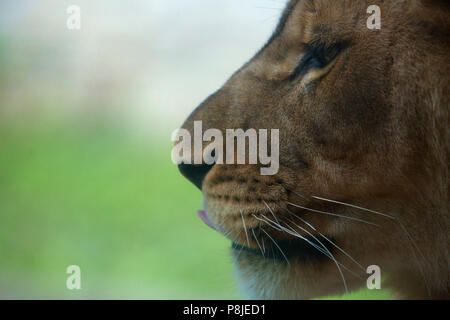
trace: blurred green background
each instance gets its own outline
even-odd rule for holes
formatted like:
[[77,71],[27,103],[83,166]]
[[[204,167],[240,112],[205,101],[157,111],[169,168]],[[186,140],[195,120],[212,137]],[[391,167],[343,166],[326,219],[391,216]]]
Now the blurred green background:
[[[2,172],[0,183],[1,222],[0,227],[0,254],[1,268],[0,285],[2,297],[46,298],[236,298],[227,250],[229,245],[222,237],[204,226],[196,215],[196,210],[201,207],[201,194],[184,180],[170,160],[170,145],[150,145],[138,138],[125,135],[109,124],[95,121],[83,127],[70,122],[29,119],[26,124],[2,123],[0,147],[0,165]],[[73,264],[79,265],[82,273],[82,291],[65,289],[66,267]]]
[[[265,1],[250,1],[245,4],[239,1],[158,1],[137,1],[130,5],[115,1],[61,1],[56,4],[51,1],[4,1],[0,8],[0,298],[41,299],[49,298],[68,299],[220,299],[245,298],[236,290],[231,262],[228,253],[230,243],[204,225],[195,213],[202,205],[201,193],[183,178],[170,160],[171,144],[170,135],[197,104],[217,87],[261,45],[270,33],[281,11],[283,0],[271,10],[258,10],[258,5]],[[66,8],[69,4],[79,4],[83,11],[82,30],[68,31],[65,26]],[[65,270],[70,264],[81,267],[81,290],[67,290]],[[385,291],[363,291],[339,298],[354,299],[384,299],[390,296]]]

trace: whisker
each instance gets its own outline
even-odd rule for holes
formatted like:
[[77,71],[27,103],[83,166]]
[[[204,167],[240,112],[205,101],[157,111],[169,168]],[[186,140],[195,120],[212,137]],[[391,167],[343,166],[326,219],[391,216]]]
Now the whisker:
[[425,284],[425,286],[427,290],[428,296],[431,297],[431,294],[429,286],[425,276],[425,274],[422,266],[419,262],[419,260],[416,255],[415,250],[419,253],[424,261],[426,261],[426,259],[422,252],[415,242],[410,234],[404,225],[400,222],[399,223],[399,224],[401,228],[404,232],[411,244],[412,251],[415,257],[415,261],[417,265],[418,266]]
[[254,231],[254,229],[251,229],[251,230],[256,241],[259,247],[264,258],[265,258],[265,256],[261,246],[260,245],[260,244]]
[[297,215],[296,215],[289,210],[290,209],[284,208],[278,205],[279,208],[283,209],[289,213],[289,214],[298,219],[302,222],[306,224],[308,226],[313,230],[316,231],[316,228],[311,224]]
[[280,251],[283,256],[285,259],[288,265],[290,265],[289,261],[283,251],[276,242],[265,230],[261,228],[260,230],[266,234],[273,242]]
[[302,198],[306,200],[307,200],[309,199],[305,196],[293,190],[288,190],[291,192]]
[[[344,275],[341,269],[341,266],[347,270],[347,271],[360,278],[357,274],[350,270],[339,262],[338,262],[334,256],[323,243],[319,241],[316,237],[303,228],[291,221],[294,225],[298,227],[302,230],[307,233],[320,244],[323,248],[328,254],[324,254],[333,261],[336,265],[343,281],[345,292],[348,293],[348,288],[346,280]],[[317,249],[321,252],[323,253],[324,252],[323,251],[319,249],[317,245],[314,244],[306,238],[302,236],[297,232],[290,226],[285,222],[285,224],[291,228],[296,234],[296,236],[304,240]]]
[[346,216],[338,214],[322,211],[309,208],[298,205],[295,204],[290,202],[285,202],[288,204],[305,210],[317,213],[319,213],[332,216],[343,218],[356,221],[367,224],[375,226],[380,227],[379,225],[374,223],[363,220],[358,218]]
[[271,213],[275,220],[279,225],[279,222],[275,215],[273,211],[270,207],[266,202],[266,201],[263,200],[264,203],[267,207]]
[[[233,234],[233,230],[230,230],[225,232],[223,231],[224,236],[227,238],[228,238]],[[240,228],[239,231],[235,236],[237,237],[241,234],[242,230]],[[219,226],[225,225],[223,224],[219,224]],[[223,230],[222,228],[221,230]]]
[[[290,210],[286,208],[285,210],[293,216],[297,218],[301,221],[307,225],[320,235],[322,237],[326,240],[343,253],[355,263],[365,272],[366,270],[360,263],[356,261],[353,257],[327,237],[318,231],[317,231],[315,227],[305,220],[291,212]],[[295,225],[296,225],[294,222],[289,219]],[[305,230],[304,230],[305,232],[307,231]]]
[[241,254],[243,250],[244,247],[242,245],[238,253],[235,257],[235,260],[237,260]]
[[[296,234],[295,236],[299,236],[300,237],[321,252],[331,259],[333,260],[331,256],[330,255],[332,255],[328,248],[312,234],[308,231],[295,223],[295,222],[288,218],[287,219],[301,230],[302,230],[310,236],[320,244],[329,254],[329,255],[311,242],[307,239],[303,237],[290,226],[285,222],[285,224],[291,228]],[[316,230],[317,229],[305,220],[292,213],[289,209],[281,207],[282,206],[277,205],[277,206],[286,211],[293,216],[299,219],[299,220],[307,225],[322,236],[326,237]],[[339,261],[334,261],[336,262],[344,268],[355,276],[361,279],[363,279],[361,277],[354,272],[349,269],[344,265],[338,262]],[[353,260],[365,271],[365,269],[358,263],[348,254],[340,248],[337,248],[341,251],[348,256]],[[338,246],[336,244],[332,243],[334,246]],[[332,241],[327,238],[326,239],[331,242]]]
[[[341,266],[349,272],[355,276],[361,279],[361,277],[351,270],[346,267],[336,260],[332,253],[324,246],[322,242],[309,232],[303,228],[299,226],[290,220],[295,225],[302,230],[307,233],[319,243],[324,249],[315,244],[308,239],[302,236],[297,232],[290,226],[285,222],[285,223],[294,233],[279,224],[278,226],[286,232],[305,241],[320,252],[335,262],[343,280],[346,292],[348,292],[348,288],[346,283],[345,278],[340,267]],[[275,229],[269,222],[276,225],[278,224],[267,218],[265,218],[269,221],[265,221],[269,226]]]
[[328,257],[330,257],[328,252],[324,249],[315,244],[308,239],[304,237],[297,232],[291,226],[285,222],[285,225],[289,227],[289,228],[293,231],[288,233],[290,234],[301,239],[305,241],[319,251]]
[[319,235],[326,240],[336,248],[344,254],[349,258],[356,264],[365,272],[366,270],[360,263],[353,258],[353,257],[340,247],[327,237],[321,233],[319,231]]
[[261,239],[261,240],[264,253],[266,252],[264,240],[263,236]]
[[[315,248],[320,252],[323,253],[334,261],[341,275],[344,285],[346,293],[348,292],[348,289],[346,281],[338,262],[337,261],[332,254],[321,242],[316,239],[328,253],[330,256],[324,253],[320,247],[313,243],[308,239],[304,237],[299,234],[294,230],[294,234],[279,224],[278,225],[278,226],[290,234],[296,236],[305,241],[309,244]],[[269,219],[265,218],[273,223],[275,223]],[[314,236],[311,237],[315,238]]]
[[[299,234],[295,232],[295,230],[292,231],[296,233],[295,234],[291,234],[293,233],[287,229],[279,224],[278,225],[270,219],[266,218],[267,220],[268,221],[261,220],[265,222],[269,225],[269,226],[279,231],[281,230],[271,225],[274,224],[278,226],[284,231],[292,235],[297,236],[306,241],[311,245],[317,249],[321,252],[325,254],[326,254],[322,249]],[[300,226],[299,228],[301,228]]]
[[[343,268],[351,274],[359,279],[363,280],[363,277],[348,268],[343,264],[336,260],[335,262],[336,262]],[[327,253],[323,250],[318,250],[320,251],[326,256],[330,259],[333,260],[333,258]],[[320,243],[326,248],[318,239],[313,236],[316,240],[316,241]],[[298,227],[295,223],[291,221],[293,223]],[[328,248],[327,251],[329,251]],[[331,255],[331,252],[330,253]]]
[[[253,214],[253,215],[255,218],[256,219],[263,222],[267,222],[265,220],[258,217]],[[275,227],[272,227],[278,231],[282,231],[280,228],[276,227],[277,223],[276,225],[275,223]],[[262,215],[265,219],[269,220],[266,216]]]
[[395,217],[388,214],[383,213],[365,208],[351,204],[346,203],[344,202],[328,199],[316,196],[312,196],[312,198],[320,200],[337,204],[339,204],[354,208],[358,209],[372,213],[387,217],[391,219],[396,219]]
[[242,209],[240,209],[240,211],[242,219],[243,224],[246,237],[248,245],[249,248],[250,246],[250,244],[247,230],[245,221]]

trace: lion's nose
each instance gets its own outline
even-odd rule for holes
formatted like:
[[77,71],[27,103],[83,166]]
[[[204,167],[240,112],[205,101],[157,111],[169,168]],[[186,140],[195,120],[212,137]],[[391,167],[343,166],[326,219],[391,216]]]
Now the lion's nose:
[[187,164],[181,163],[183,164],[178,165],[178,167],[181,173],[190,181],[201,190],[203,181],[208,172],[209,172],[214,165],[215,164],[209,165],[205,164],[197,165]]

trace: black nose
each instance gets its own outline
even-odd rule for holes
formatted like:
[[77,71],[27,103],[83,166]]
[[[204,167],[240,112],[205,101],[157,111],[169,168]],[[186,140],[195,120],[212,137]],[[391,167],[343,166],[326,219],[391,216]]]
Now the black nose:
[[205,177],[210,170],[214,165],[209,165],[205,164],[197,165],[186,164],[182,163],[182,164],[178,165],[178,167],[181,173],[190,181],[201,190],[202,188],[202,184]]

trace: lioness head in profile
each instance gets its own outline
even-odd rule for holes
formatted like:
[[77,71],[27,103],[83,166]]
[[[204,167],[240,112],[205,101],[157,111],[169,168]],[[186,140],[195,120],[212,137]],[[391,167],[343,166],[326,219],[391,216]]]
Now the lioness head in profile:
[[[214,128],[224,132],[228,129],[279,129],[279,169],[275,175],[261,175],[261,164],[193,164],[190,158],[180,165],[181,172],[202,190],[204,201],[203,219],[232,241],[232,254],[240,285],[251,298],[272,299],[304,299],[339,294],[365,287],[368,277],[367,266],[380,266],[384,288],[389,288],[397,298],[449,298],[449,161],[450,11],[445,1],[359,1],[292,0],[288,4],[272,37],[259,52],[189,116],[183,127],[194,135],[194,121],[202,121],[203,130]],[[377,4],[381,9],[381,30],[367,28],[367,7]],[[203,151],[213,142],[202,144]],[[225,150],[213,150],[217,155]]]

